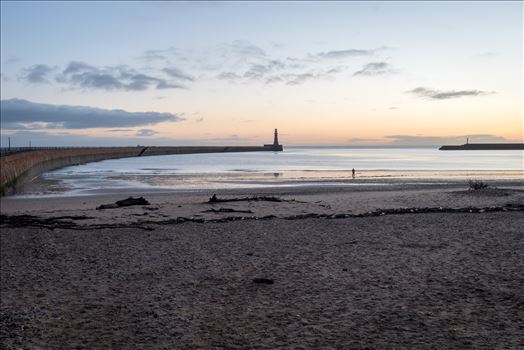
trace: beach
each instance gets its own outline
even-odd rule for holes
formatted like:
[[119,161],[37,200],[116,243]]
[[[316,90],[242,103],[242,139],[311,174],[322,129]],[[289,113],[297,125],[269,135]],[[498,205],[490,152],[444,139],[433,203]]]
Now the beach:
[[1,38],[0,159],[0,350],[205,350],[209,349],[400,350],[524,350],[524,166],[522,38],[524,1],[463,1],[151,1],[2,1],[0,15]]
[[[86,196],[28,197],[2,197],[1,262],[1,313],[2,345],[8,349],[23,348],[70,349],[203,349],[207,348],[312,349],[416,348],[421,349],[515,349],[524,346],[523,254],[524,192],[521,183],[495,182],[488,189],[472,191],[462,182],[444,185],[401,184],[386,186],[317,186],[207,191],[126,191]],[[151,204],[99,210],[95,207],[129,197],[143,196]],[[215,192],[219,200],[236,200],[207,203]]]

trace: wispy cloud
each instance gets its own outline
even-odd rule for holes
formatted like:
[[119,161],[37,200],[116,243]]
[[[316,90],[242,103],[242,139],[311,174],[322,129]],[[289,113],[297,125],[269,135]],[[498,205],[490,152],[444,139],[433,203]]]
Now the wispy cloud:
[[35,127],[43,129],[74,129],[97,128],[114,128],[131,127],[151,125],[163,122],[176,122],[184,119],[177,114],[152,112],[130,112],[118,109],[112,110],[82,106],[57,105],[37,103],[19,99],[1,100],[1,113],[2,117],[1,122],[2,129],[34,129]]
[[[298,85],[316,79],[332,78],[348,69],[346,65],[341,65],[337,59],[345,59],[358,56],[372,56],[383,50],[390,49],[384,46],[370,49],[359,49],[353,48],[324,51],[312,54],[306,54],[302,57],[278,57],[274,51],[269,51],[246,40],[236,40],[203,50],[182,50],[174,47],[146,50],[138,59],[148,62],[148,66],[137,69],[131,65],[97,66],[81,61],[73,61],[61,68],[38,64],[24,70],[23,78],[30,83],[52,82],[71,89],[118,91],[133,91],[173,89],[184,89],[197,79],[186,71],[200,71],[202,77],[209,77],[209,71],[215,71],[212,76],[216,79],[234,83],[243,83],[256,82],[264,84],[280,83],[291,86]],[[394,71],[384,62],[372,62],[354,75],[374,75],[390,73]],[[54,69],[60,72],[52,77]],[[172,62],[177,61],[176,67]]]
[[[360,56],[372,56],[383,50],[391,49],[384,46],[371,49],[349,49],[325,51],[306,55],[302,57],[288,57],[284,58],[272,57],[264,50],[252,44],[238,41],[234,45],[228,44],[228,54],[236,54],[235,58],[229,68],[216,75],[216,79],[225,80],[232,83],[256,81],[267,84],[280,83],[291,86],[299,85],[308,81],[317,79],[332,78],[336,75],[347,70],[347,66],[339,64],[331,67],[325,67],[333,62],[339,63],[339,59],[345,59]],[[390,65],[384,62],[372,62],[354,75],[375,75],[391,73],[395,72]],[[235,46],[235,50],[230,49]]]
[[348,140],[348,142],[353,143],[362,143],[375,142],[382,141],[379,139],[361,138],[352,138]]
[[355,57],[362,56],[371,56],[376,54],[382,51],[388,50],[392,50],[393,48],[385,46],[375,48],[371,49],[357,49],[353,48],[347,49],[326,51],[317,53],[313,55],[309,55],[309,57],[313,57],[331,59],[339,59]]
[[31,83],[49,83],[48,78],[50,74],[56,69],[52,67],[44,64],[36,64],[23,70],[21,77],[21,79]]
[[287,80],[286,85],[298,85],[303,83],[309,80],[316,79],[320,76],[312,73],[303,73],[301,74],[290,74],[286,75]]
[[71,86],[86,89],[120,90],[129,91],[137,91],[146,90],[150,88],[163,89],[186,88],[183,85],[175,81],[153,76],[139,72],[134,69],[124,65],[118,66],[99,68],[82,62],[74,61],[69,63],[62,73],[57,79],[58,82],[70,84]]
[[150,89],[183,89],[188,88],[182,83],[193,82],[194,78],[188,74],[174,67],[167,67],[154,74],[145,73],[125,65],[98,67],[79,61],[72,61],[58,74],[54,74],[54,79],[51,79],[54,72],[58,70],[58,67],[53,67],[43,64],[37,64],[24,69],[20,78],[30,83],[49,83],[53,82],[71,88],[77,88],[87,90],[101,90],[140,91]]
[[353,73],[353,76],[372,76],[390,74],[396,73],[396,70],[393,69],[390,64],[389,64],[385,62],[372,62],[365,65],[359,70]]
[[150,137],[155,135],[159,133],[158,132],[154,130],[150,129],[139,129],[135,135],[135,136],[140,137]]
[[223,72],[219,74],[218,74],[216,78],[220,80],[226,80],[232,82],[236,81],[242,78],[241,76],[233,72]]
[[193,82],[195,79],[191,76],[183,72],[179,69],[174,67],[167,67],[161,70],[166,73],[169,76],[175,79],[184,81],[188,81]]
[[[287,85],[298,85],[313,79],[331,78],[347,69],[346,65],[341,65],[339,61],[354,57],[375,56],[385,50],[390,50],[391,48],[384,46],[367,49],[349,48],[337,50],[330,50],[314,53],[310,53],[295,57],[278,57],[278,51],[272,50],[267,51],[262,47],[245,40],[234,40],[211,48],[181,53],[178,49],[172,48],[151,50],[145,51],[142,58],[151,62],[160,60],[165,67],[160,70],[170,77],[181,82],[195,80],[190,76],[179,69],[185,65],[191,66],[190,70],[199,70],[205,72],[214,71],[213,78],[231,83],[246,83],[255,82],[267,84],[280,83]],[[390,66],[385,67],[386,62],[373,62],[355,75],[375,75],[395,72]],[[172,68],[165,65],[171,58],[184,56],[184,60],[176,59],[176,63],[183,62],[181,67]]]
[[479,90],[454,90],[444,91],[432,89],[421,87],[417,87],[417,88],[407,91],[407,93],[410,93],[420,97],[436,100],[441,100],[457,98],[464,97],[468,97],[483,96],[488,95],[495,94],[495,92],[491,92]]
[[231,54],[243,56],[254,57],[265,57],[267,53],[263,49],[245,40],[235,40],[235,41],[228,43],[223,44],[222,47],[226,54]]
[[260,79],[264,78],[268,74],[286,68],[286,64],[278,60],[273,59],[266,62],[262,64],[255,64],[251,65],[247,71],[243,75],[244,78],[251,79]]
[[143,53],[139,58],[146,61],[146,62],[163,61],[169,61],[170,57],[177,56],[181,54],[181,50],[178,49],[174,47],[170,47],[166,49],[153,49],[144,51]]
[[366,49],[346,49],[344,50],[335,50],[324,52],[320,52],[315,55],[316,57],[325,58],[343,58],[359,56],[368,56],[373,55],[376,51],[376,49],[364,50]]
[[132,129],[111,129],[109,130],[104,131],[106,132],[130,132],[135,130]]

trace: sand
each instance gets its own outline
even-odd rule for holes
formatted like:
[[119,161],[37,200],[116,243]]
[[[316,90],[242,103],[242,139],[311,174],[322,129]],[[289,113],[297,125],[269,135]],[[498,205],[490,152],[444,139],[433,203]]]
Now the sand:
[[[211,193],[133,193],[145,196],[152,205],[95,211],[95,206],[121,199],[122,195],[37,199],[2,198],[1,242],[1,347],[9,349],[327,349],[516,349],[524,347],[524,232],[524,210],[508,210],[524,202],[522,188],[504,188],[474,192],[451,186],[438,188],[317,188],[299,191],[266,190],[262,195],[278,195],[284,202],[235,202],[210,205],[205,203]],[[330,219],[334,214],[363,214],[382,208],[439,208],[510,208],[495,212],[449,212],[396,214]],[[210,208],[249,209],[252,213],[204,212]],[[222,198],[254,195],[252,191],[219,193]],[[16,223],[15,215],[33,215],[30,221]],[[52,223],[46,228],[35,225],[34,218]],[[319,218],[295,219],[304,214],[326,215]],[[245,218],[237,221],[209,222],[237,216]],[[254,283],[257,278],[269,279],[273,284]],[[176,221],[179,216],[198,222]],[[255,220],[270,214],[276,217]]]

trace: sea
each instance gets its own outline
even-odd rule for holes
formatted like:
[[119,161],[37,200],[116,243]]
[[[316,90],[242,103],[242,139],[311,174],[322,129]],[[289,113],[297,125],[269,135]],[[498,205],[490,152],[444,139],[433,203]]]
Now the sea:
[[199,191],[203,190],[320,185],[325,186],[339,185],[348,186],[370,185],[379,186],[397,183],[434,183],[467,181],[472,179],[520,182],[524,185],[524,152],[519,150],[489,151],[440,151],[435,148],[359,148],[337,147],[286,147],[283,152],[220,153],[152,156],[108,160],[67,167],[43,174],[40,178],[50,184],[45,192],[68,195],[110,192],[114,190],[141,188],[153,190],[170,190]]

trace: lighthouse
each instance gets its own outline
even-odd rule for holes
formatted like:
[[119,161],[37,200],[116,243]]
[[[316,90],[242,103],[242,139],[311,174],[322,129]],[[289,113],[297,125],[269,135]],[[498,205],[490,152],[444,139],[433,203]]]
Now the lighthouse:
[[275,127],[274,134],[274,140],[272,144],[265,144],[264,147],[266,149],[278,152],[279,151],[283,151],[283,147],[280,143],[279,145],[278,135],[278,131]]

